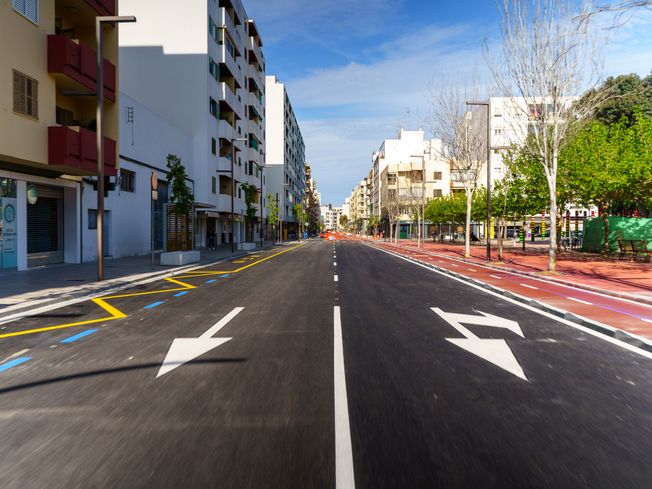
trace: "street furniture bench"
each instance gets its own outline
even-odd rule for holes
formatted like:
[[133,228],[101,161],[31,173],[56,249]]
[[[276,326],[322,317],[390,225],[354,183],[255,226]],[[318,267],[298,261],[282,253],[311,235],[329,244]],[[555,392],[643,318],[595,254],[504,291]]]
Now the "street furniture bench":
[[624,258],[626,254],[631,253],[634,257],[635,255],[635,251],[634,249],[632,240],[617,239],[620,252],[619,253],[619,259],[623,259]]
[[647,245],[646,240],[631,240],[633,252],[634,252],[634,259],[637,259],[642,254],[646,262],[649,262],[652,255],[652,250],[648,249]]

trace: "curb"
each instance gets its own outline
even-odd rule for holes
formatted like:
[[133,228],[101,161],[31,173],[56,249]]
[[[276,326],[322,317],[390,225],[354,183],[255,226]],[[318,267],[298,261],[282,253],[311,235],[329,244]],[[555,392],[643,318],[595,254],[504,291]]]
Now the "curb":
[[432,264],[427,262],[410,257],[394,251],[389,252],[394,253],[406,259],[437,271],[499,294],[522,303],[526,304],[561,318],[575,323],[607,336],[618,340],[646,351],[652,353],[652,341],[625,331],[575,314],[514,293],[464,275]]
[[599,293],[621,299],[635,300],[647,305],[652,305],[652,298],[643,297],[609,290],[583,284],[576,283],[551,277],[543,277],[532,272],[527,272],[507,267],[501,267],[478,260],[473,260],[461,257],[433,252],[429,252],[436,256],[451,259],[470,264],[479,265],[498,271],[502,271],[550,282],[556,284],[593,292]]
[[[234,254],[219,260],[203,264],[194,264],[158,272],[151,272],[149,275],[143,274],[136,280],[122,280],[119,278],[114,282],[102,287],[94,288],[81,289],[76,293],[72,293],[53,298],[52,300],[34,301],[14,305],[20,307],[9,306],[0,310],[0,322],[7,322],[21,317],[28,311],[30,315],[37,314],[41,308],[47,308],[52,311],[52,306],[60,303],[60,307],[54,308],[57,309],[71,304],[128,288],[133,286],[144,285],[159,280],[183,274],[194,270],[208,267],[236,258],[243,257],[251,252],[248,251]],[[268,246],[257,250],[259,251],[273,248]]]

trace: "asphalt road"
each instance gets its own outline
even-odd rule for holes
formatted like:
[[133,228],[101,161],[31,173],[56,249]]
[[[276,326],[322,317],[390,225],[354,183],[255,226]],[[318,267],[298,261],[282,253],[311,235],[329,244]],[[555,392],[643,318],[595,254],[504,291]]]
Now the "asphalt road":
[[0,325],[0,488],[339,488],[454,488],[651,488],[652,418],[652,358],[476,288],[357,242],[312,242],[278,254],[277,250],[211,268],[213,273],[183,277],[122,292],[99,303],[88,302]]

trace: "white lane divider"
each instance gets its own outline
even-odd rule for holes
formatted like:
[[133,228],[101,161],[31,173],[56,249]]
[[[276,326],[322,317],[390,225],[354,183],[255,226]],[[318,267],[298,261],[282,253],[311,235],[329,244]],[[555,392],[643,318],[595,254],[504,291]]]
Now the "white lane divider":
[[488,275],[491,277],[497,279],[502,279],[502,277],[495,275]]
[[335,461],[336,479],[336,489],[354,489],[355,487],[350,426],[344,360],[340,306],[334,306],[334,397],[335,419],[335,445],[336,457]]
[[338,282],[338,275],[334,275],[334,282]]
[[453,263],[449,263],[450,266],[454,267],[458,267],[459,266]]
[[470,268],[466,269],[469,271],[476,272],[478,271],[475,269]]
[[526,287],[532,289],[538,290],[538,288],[537,287],[522,283],[520,285],[524,287]]
[[337,262],[333,262],[333,265],[336,266],[337,266]]
[[585,301],[584,300],[572,297],[566,297],[570,300],[571,300],[588,305],[593,305],[591,302]]

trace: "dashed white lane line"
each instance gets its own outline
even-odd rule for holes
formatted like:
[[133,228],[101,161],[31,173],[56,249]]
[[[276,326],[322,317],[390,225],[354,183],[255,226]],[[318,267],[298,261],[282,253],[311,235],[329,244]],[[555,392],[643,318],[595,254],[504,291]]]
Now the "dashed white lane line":
[[491,277],[497,279],[502,279],[502,277],[494,275],[488,275]]
[[440,263],[445,263],[445,261],[441,260],[436,260]]
[[476,272],[478,271],[475,269],[470,268],[466,269],[469,271]]
[[533,286],[526,284],[521,283],[520,285],[524,287],[526,287],[532,289],[538,290],[538,287]]
[[566,297],[570,300],[571,300],[588,305],[593,305],[591,302],[585,301],[584,300],[572,297]]
[[338,275],[334,275],[334,281],[337,282],[338,282]]
[[337,266],[337,262],[333,262],[333,265],[336,266]]
[[458,267],[459,266],[453,263],[449,263],[449,265],[454,267]]
[[652,323],[652,319],[642,318],[640,318],[644,321],[650,323]]

